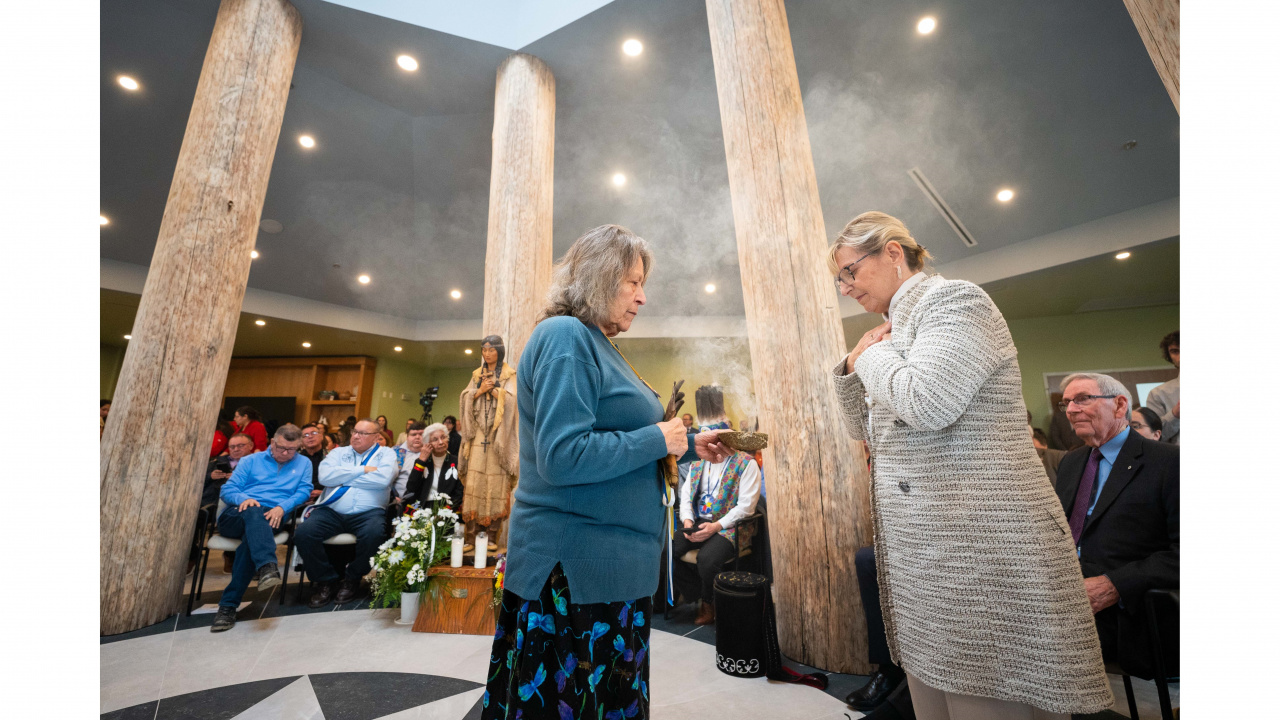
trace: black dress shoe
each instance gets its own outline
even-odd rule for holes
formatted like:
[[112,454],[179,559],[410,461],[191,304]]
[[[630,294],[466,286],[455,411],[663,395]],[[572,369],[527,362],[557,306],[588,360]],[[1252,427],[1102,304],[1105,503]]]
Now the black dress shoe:
[[335,597],[336,604],[343,604],[352,600],[356,595],[360,585],[360,580],[343,580],[339,589]]
[[846,699],[846,703],[856,710],[865,711],[873,709],[883,703],[890,693],[904,677],[901,670],[885,668],[881,668],[876,671],[865,685],[849,694]]
[[328,604],[333,598],[333,587],[331,583],[320,583],[310,598],[309,605],[310,608],[321,608]]
[[235,626],[237,608],[229,607],[219,606],[212,625],[209,630],[214,633],[227,631]]

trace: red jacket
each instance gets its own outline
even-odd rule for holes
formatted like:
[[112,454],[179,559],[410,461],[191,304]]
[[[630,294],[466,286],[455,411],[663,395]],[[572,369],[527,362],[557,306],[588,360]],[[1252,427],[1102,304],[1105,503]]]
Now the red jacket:
[[[268,445],[268,440],[265,427],[260,421],[253,420],[245,428],[236,430],[248,435],[253,439],[255,451],[261,451],[266,449]],[[231,424],[235,427],[234,423]]]

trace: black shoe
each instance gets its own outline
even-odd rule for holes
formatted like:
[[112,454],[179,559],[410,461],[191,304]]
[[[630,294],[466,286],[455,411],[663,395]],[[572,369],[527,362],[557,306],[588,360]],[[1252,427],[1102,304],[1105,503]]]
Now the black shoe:
[[333,598],[333,587],[331,583],[326,582],[318,584],[309,601],[309,607],[314,609],[323,607],[330,603]]
[[849,694],[846,699],[846,703],[854,709],[862,711],[871,710],[883,703],[890,693],[904,677],[902,671],[896,667],[886,665],[874,673],[865,685]]
[[277,564],[273,562],[266,564],[259,568],[256,575],[257,589],[261,591],[270,589],[280,585],[282,581],[281,580]]
[[211,632],[223,632],[232,628],[236,623],[236,608],[232,607],[226,607],[220,605],[215,616],[214,621],[210,629]]
[[360,586],[360,580],[343,580],[339,589],[335,597],[336,604],[344,604],[350,601],[355,597]]

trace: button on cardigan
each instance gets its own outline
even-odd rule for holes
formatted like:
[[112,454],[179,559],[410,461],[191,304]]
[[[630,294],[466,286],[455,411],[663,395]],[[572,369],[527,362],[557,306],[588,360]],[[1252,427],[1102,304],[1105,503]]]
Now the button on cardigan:
[[[555,317],[539,322],[522,352],[517,371],[520,475],[510,518],[506,588],[524,599],[536,598],[557,562],[563,567],[573,603],[628,601],[651,595],[657,590],[664,529],[663,482],[658,475],[658,461],[667,454],[664,436],[655,424],[662,419],[663,407],[656,393],[645,385],[601,331],[572,317]],[[688,436],[690,449],[684,457],[692,457],[693,435]]]

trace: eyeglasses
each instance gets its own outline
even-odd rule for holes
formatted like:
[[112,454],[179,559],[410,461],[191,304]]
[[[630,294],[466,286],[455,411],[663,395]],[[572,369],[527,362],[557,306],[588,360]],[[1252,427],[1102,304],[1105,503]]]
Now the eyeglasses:
[[877,251],[872,251],[862,256],[853,262],[843,267],[839,270],[835,279],[835,284],[838,290],[843,285],[852,285],[855,279],[855,273],[850,269]]
[[254,445],[251,443],[233,443],[228,445],[228,449],[251,449]]
[[353,430],[352,434],[356,435],[367,436],[372,436],[381,434],[380,431],[375,431],[367,432],[363,431]]
[[1108,395],[1102,395],[1082,394],[1070,399],[1066,398],[1057,404],[1058,410],[1066,411],[1069,405],[1073,403],[1080,407],[1086,407],[1092,404],[1094,400],[1101,399],[1113,399],[1118,396],[1114,394]]
[[302,437],[307,438],[320,436],[320,433],[315,431],[306,432],[302,433]]
[[287,453],[296,453],[299,449],[299,447],[288,447],[276,444],[273,444],[274,449],[280,452]]

